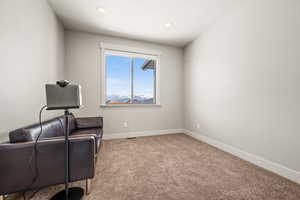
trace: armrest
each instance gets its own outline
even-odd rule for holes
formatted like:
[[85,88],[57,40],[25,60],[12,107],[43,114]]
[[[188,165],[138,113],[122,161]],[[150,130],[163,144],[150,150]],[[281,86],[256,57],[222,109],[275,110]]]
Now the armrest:
[[[69,140],[76,138],[82,138],[93,137],[93,138],[97,136],[96,134],[85,134],[83,135],[69,135]],[[63,136],[59,136],[57,137],[45,138],[41,138],[39,141],[51,140],[56,139],[60,139],[64,140],[66,138]]]
[[76,123],[77,129],[94,128],[103,128],[103,117],[86,117],[84,118],[76,118]]
[[[65,177],[64,169],[65,165],[64,146],[64,138],[55,138],[51,140],[39,140],[37,147],[38,151],[37,156],[38,173],[39,175],[36,182],[29,188],[27,187],[31,185],[35,172],[35,156],[33,159],[31,168],[29,164],[34,146],[34,142],[19,143],[11,144],[0,144],[0,178],[1,182],[0,187],[0,195],[21,191],[26,189],[32,189],[64,183],[64,175]],[[95,138],[91,136],[81,137],[70,137],[69,141],[70,153],[69,151],[70,178],[70,182],[94,177]]]

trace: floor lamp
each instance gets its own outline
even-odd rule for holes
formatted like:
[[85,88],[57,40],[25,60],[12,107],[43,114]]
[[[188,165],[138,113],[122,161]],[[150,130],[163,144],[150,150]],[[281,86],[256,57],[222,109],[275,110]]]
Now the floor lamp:
[[70,84],[67,80],[57,81],[57,84],[46,84],[46,92],[47,106],[47,110],[64,110],[65,126],[65,142],[64,146],[65,156],[65,190],[60,191],[51,198],[51,200],[81,200],[84,194],[84,190],[79,187],[73,187],[69,188],[69,183],[70,179],[69,174],[69,133],[69,115],[70,117],[69,109],[76,109],[80,108],[81,104],[81,89],[80,85]]

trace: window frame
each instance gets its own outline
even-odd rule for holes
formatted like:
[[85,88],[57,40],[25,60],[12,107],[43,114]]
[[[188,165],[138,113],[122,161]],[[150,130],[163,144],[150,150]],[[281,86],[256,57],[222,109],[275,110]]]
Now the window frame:
[[[101,98],[100,96],[101,102],[100,106],[118,107],[121,106],[160,106],[160,60],[161,52],[156,50],[147,49],[143,49],[132,47],[123,46],[105,43],[100,43],[101,55]],[[131,58],[142,58],[154,60],[156,61],[156,71],[154,79],[155,79],[154,98],[154,103],[150,104],[137,104],[133,103],[123,104],[107,104],[105,100],[106,98],[107,93],[106,58],[107,55],[122,56],[128,57]],[[131,84],[131,94],[133,90],[132,91],[133,84]],[[131,82],[133,81],[131,76]]]

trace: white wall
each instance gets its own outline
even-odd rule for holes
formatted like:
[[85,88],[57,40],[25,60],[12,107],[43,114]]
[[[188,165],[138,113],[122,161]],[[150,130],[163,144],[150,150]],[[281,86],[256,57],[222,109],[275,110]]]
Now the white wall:
[[[300,161],[299,157],[300,145],[300,0],[248,0],[237,10],[221,19],[213,25],[195,41],[186,47],[184,51],[185,113],[185,128],[200,133],[229,145],[236,147],[244,151],[257,155],[295,170],[300,171]],[[199,122],[200,128],[194,126]]]
[[[84,108],[73,112],[79,116],[104,116],[105,124],[104,130],[106,135],[114,133],[137,132],[141,131],[154,130],[179,129],[183,127],[182,116],[182,92],[183,84],[182,79],[183,49],[143,42],[112,37],[71,31],[66,31],[65,36],[65,48],[66,78],[74,82],[81,84],[82,88]],[[99,43],[104,42],[147,49],[161,50],[162,54],[161,56],[160,77],[161,103],[162,107],[138,107],[100,108],[101,80],[101,76],[100,72],[101,68],[101,59]],[[128,127],[124,129],[123,124],[124,120],[128,122]]]
[[[0,109],[1,113],[0,118],[0,137],[2,141],[7,139],[8,131],[38,121],[38,113],[41,106],[45,104],[44,83],[51,82],[63,78],[64,50],[64,44],[63,40],[64,36],[63,27],[57,19],[48,4],[46,0],[1,0],[0,5],[0,83],[1,86],[0,91]],[[47,111],[45,117],[53,115],[55,113]]]

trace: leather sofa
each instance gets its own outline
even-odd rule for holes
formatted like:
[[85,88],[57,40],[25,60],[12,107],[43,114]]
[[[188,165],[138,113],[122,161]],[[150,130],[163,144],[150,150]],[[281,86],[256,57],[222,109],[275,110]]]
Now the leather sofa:
[[[64,167],[65,163],[64,150],[64,146],[65,140],[64,135],[65,119],[63,115],[55,118],[42,122],[43,131],[37,143],[37,153],[34,155],[34,146],[35,140],[40,132],[40,125],[39,123],[14,130],[9,133],[9,137],[10,141],[5,143],[0,144],[0,195],[4,195],[17,192],[42,188],[48,186],[60,184],[64,183]],[[70,149],[69,153],[70,169],[70,182],[82,180],[89,180],[94,177],[95,171],[95,161],[96,155],[100,150],[103,131],[103,121],[102,117],[77,118],[70,114],[69,119],[69,145]],[[35,161],[37,161],[38,176],[33,184],[35,173]]]

